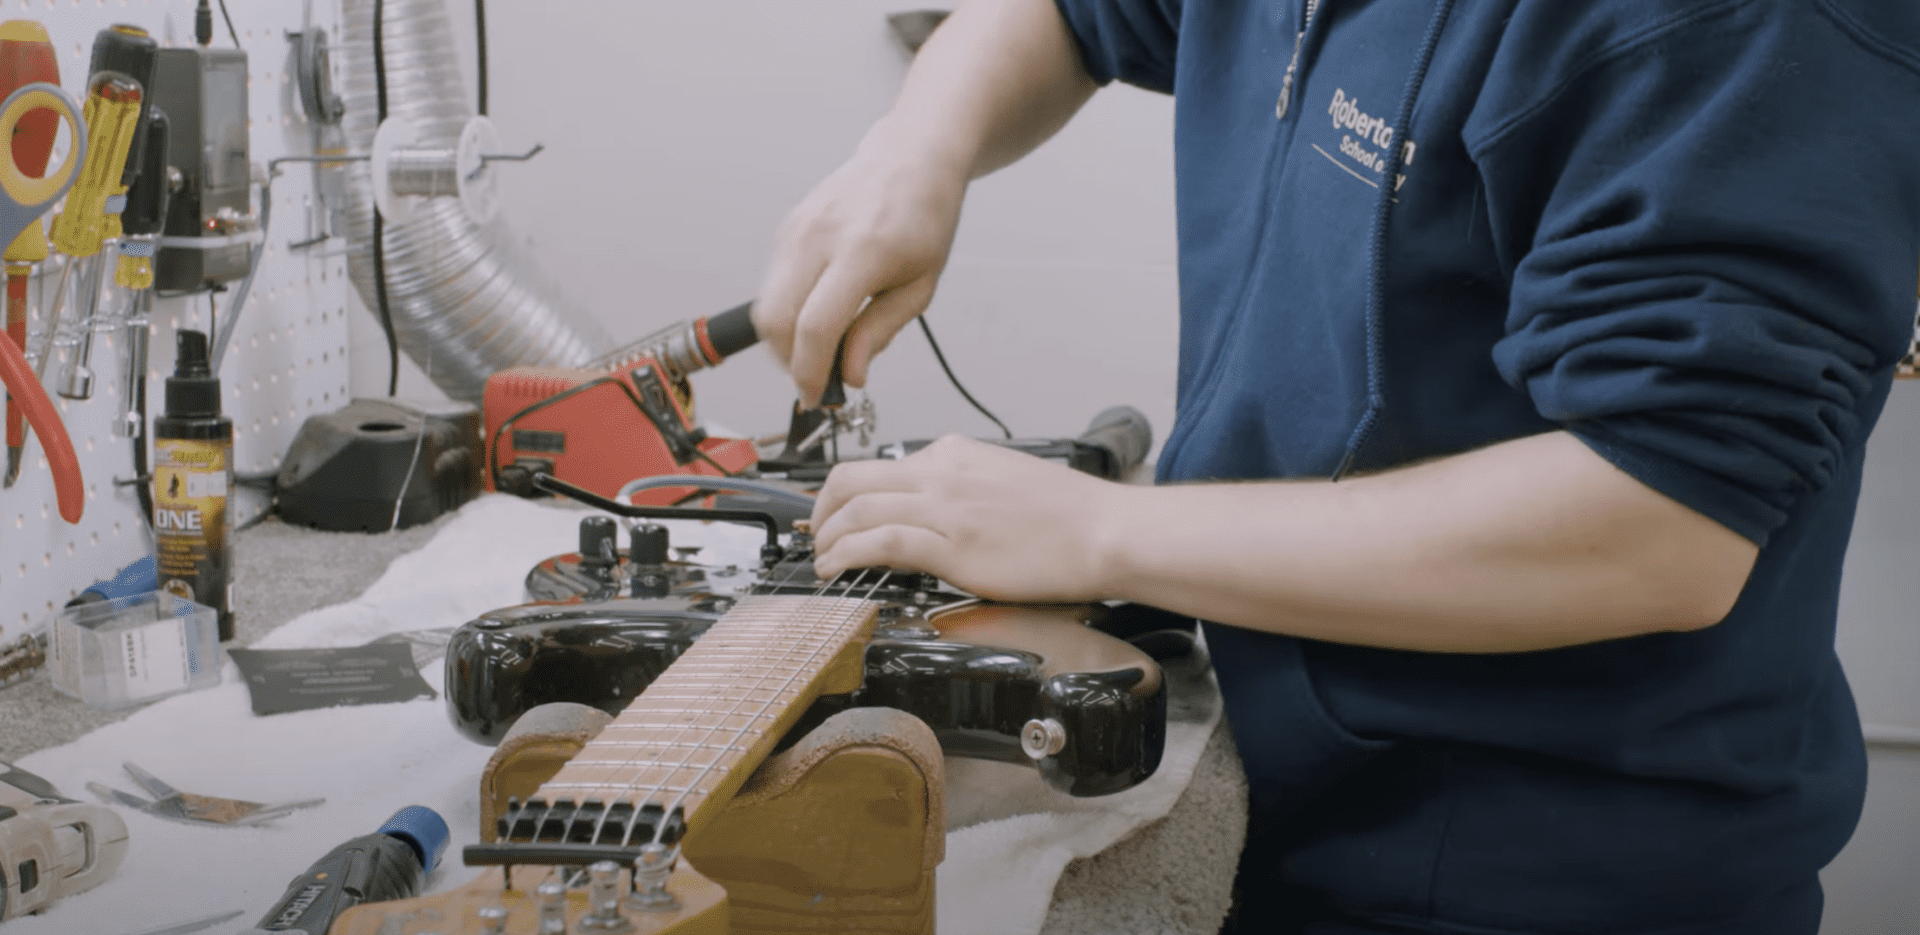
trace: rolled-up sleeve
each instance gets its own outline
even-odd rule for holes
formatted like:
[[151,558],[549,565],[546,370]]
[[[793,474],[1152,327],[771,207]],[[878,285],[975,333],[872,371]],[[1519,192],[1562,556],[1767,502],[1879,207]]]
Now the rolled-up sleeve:
[[1075,39],[1088,74],[1102,86],[1115,80],[1164,93],[1173,93],[1180,15],[1184,0],[1055,0]]
[[1912,334],[1920,238],[1920,74],[1834,30],[1797,31],[1731,22],[1706,30],[1677,62],[1657,39],[1590,60],[1541,94],[1503,119],[1482,121],[1486,137],[1469,142],[1482,169],[1497,246],[1513,280],[1505,335],[1493,352],[1503,379],[1529,396],[1536,409],[1639,480],[1762,545],[1804,495],[1827,484],[1845,458],[1857,457],[1884,386]]

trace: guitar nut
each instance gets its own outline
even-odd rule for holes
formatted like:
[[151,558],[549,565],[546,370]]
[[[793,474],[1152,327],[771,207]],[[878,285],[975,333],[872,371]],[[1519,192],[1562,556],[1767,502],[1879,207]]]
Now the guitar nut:
[[1055,718],[1031,719],[1023,726],[1020,737],[1023,752],[1033,760],[1038,761],[1061,752],[1067,743],[1065,728]]

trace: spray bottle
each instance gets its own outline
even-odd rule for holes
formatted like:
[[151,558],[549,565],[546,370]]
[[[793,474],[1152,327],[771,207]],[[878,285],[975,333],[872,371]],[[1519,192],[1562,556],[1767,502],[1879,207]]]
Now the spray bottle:
[[154,421],[154,526],[160,589],[218,610],[218,636],[223,642],[235,636],[231,604],[232,532],[227,500],[232,478],[232,421],[220,414],[220,382],[209,369],[207,336],[200,331],[177,331],[176,371],[166,382],[164,414]]

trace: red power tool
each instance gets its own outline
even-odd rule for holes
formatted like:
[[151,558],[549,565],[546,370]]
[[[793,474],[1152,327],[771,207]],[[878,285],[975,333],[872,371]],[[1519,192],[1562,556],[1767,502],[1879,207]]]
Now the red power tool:
[[[615,497],[623,485],[638,478],[671,474],[723,476],[755,465],[759,456],[751,440],[710,438],[692,419],[692,393],[685,374],[714,364],[757,341],[746,304],[718,315],[674,326],[626,347],[588,368],[515,367],[489,377],[484,396],[487,488],[531,496],[533,473],[544,472],[607,497]],[[633,495],[633,502],[668,506],[695,492],[692,488],[662,488]]]

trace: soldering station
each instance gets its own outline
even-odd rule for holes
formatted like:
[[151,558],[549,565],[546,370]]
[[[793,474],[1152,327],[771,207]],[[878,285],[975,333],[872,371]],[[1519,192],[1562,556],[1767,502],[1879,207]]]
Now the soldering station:
[[[927,932],[970,901],[940,906],[934,879],[962,824],[1080,805],[1093,843],[1120,834],[1099,804],[1133,795],[1134,825],[1171,806],[1217,720],[1191,628],[1108,605],[997,606],[927,575],[874,569],[823,582],[812,571],[811,502],[837,463],[907,456],[955,431],[1117,482],[1138,479],[1154,439],[1147,416],[1124,398],[1099,399],[1054,423],[1005,403],[1006,423],[960,382],[1002,399],[992,359],[949,360],[922,319],[932,362],[849,393],[836,368],[819,406],[802,406],[759,349],[748,276],[715,284],[724,301],[582,309],[553,280],[510,227],[514,190],[595,137],[544,138],[535,121],[489,111],[489,83],[522,67],[480,1],[124,2],[23,11],[0,25],[1,239],[5,241],[7,463],[0,508],[0,707],[37,726],[2,747],[0,806],[0,933],[480,933],[812,931]],[[881,60],[897,70],[945,15],[923,10],[873,18]],[[393,555],[390,599],[318,554]],[[941,402],[890,435],[883,409],[889,381]],[[304,582],[327,591],[296,624],[276,607]],[[702,419],[694,382],[729,399],[726,429]],[[613,188],[592,195],[644,225],[648,209]],[[301,762],[327,750],[315,783],[268,764]],[[634,102],[602,88],[580,99],[583,113]],[[113,752],[59,760],[52,735]],[[1043,908],[1052,884],[1039,877],[1027,905]]]

